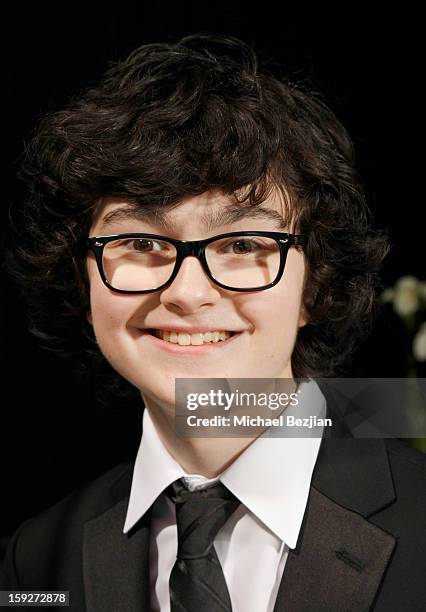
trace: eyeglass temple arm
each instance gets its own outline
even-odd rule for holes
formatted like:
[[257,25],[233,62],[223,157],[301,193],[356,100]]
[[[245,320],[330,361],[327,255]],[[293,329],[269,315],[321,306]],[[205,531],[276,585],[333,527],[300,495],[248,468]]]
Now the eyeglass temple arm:
[[292,234],[291,236],[290,234],[291,240],[291,244],[293,245],[302,246],[306,246],[307,242],[307,236],[305,235],[298,235]]

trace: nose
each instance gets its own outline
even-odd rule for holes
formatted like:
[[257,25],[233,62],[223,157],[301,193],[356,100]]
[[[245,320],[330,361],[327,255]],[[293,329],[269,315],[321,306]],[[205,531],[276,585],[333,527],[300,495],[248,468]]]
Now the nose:
[[183,259],[177,275],[172,282],[166,288],[161,291],[160,300],[164,305],[172,305],[185,312],[195,312],[201,307],[207,305],[212,305],[220,299],[220,289],[207,275],[200,261],[195,256],[188,256]]

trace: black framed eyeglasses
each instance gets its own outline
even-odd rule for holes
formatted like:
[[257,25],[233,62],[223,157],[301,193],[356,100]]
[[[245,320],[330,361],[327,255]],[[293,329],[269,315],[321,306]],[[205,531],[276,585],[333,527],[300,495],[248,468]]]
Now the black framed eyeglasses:
[[217,285],[230,291],[258,291],[267,289],[277,284],[283,275],[288,251],[291,246],[306,246],[306,236],[272,231],[242,231],[221,234],[202,240],[179,240],[151,233],[129,233],[90,237],[87,241],[87,248],[93,251],[101,278],[106,286],[116,292],[128,294],[145,294],[161,290],[173,282],[185,257],[194,256],[199,260],[206,274]]

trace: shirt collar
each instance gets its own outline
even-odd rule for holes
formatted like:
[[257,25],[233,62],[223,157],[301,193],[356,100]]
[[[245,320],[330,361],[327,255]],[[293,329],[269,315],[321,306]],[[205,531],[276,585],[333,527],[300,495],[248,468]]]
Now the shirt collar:
[[[294,437],[271,437],[268,429],[258,438],[225,470],[217,478],[209,479],[202,476],[187,474],[168,452],[160,439],[147,409],[145,409],[143,419],[143,433],[134,468],[129,502],[123,532],[127,533],[145,513],[169,484],[182,477],[188,482],[203,485],[219,480],[267,527],[291,548],[295,548],[307,503],[312,475],[316,462],[321,441],[322,429],[313,436],[312,430],[307,431],[308,438]],[[297,412],[289,404],[285,414],[292,412],[299,417],[306,410],[305,414],[323,418],[326,413],[326,401],[319,387],[312,379],[300,384]]]

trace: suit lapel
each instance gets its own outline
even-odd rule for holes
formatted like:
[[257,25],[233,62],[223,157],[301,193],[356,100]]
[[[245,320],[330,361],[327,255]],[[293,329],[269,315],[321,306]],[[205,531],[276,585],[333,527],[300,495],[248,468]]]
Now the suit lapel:
[[371,609],[396,543],[394,537],[367,520],[396,499],[384,442],[380,439],[354,439],[345,424],[341,404],[332,392],[323,388],[327,401],[327,415],[333,419],[333,428],[327,432],[322,440],[313,476],[306,510],[296,548],[289,553],[273,612],[305,612],[314,609],[318,612],[337,610],[344,612],[357,612]]
[[149,512],[125,535],[122,531],[128,504],[132,470],[130,469],[114,486],[112,490],[114,505],[103,514],[85,523],[84,529],[83,562],[84,583],[87,612],[150,612],[149,557],[150,517]]
[[328,612],[333,609],[342,612],[356,612],[370,610],[395,544],[394,538],[359,515],[340,506],[312,487],[305,521],[303,537],[300,547],[290,551],[285,568],[274,611],[306,612],[313,609],[317,612]]

